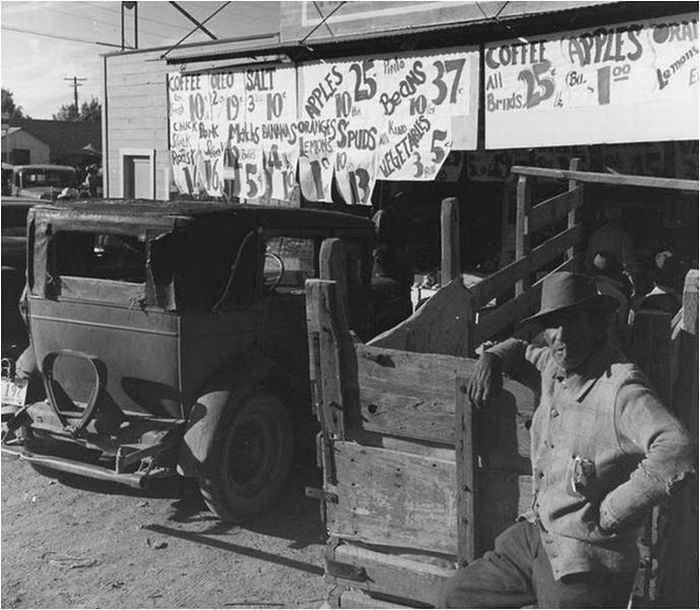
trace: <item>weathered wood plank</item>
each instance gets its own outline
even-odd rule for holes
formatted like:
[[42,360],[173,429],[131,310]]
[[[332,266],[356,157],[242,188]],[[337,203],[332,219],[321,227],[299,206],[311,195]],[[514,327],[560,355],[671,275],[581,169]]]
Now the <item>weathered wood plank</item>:
[[[526,176],[519,176],[516,190],[516,245],[515,260],[517,261],[523,258],[527,255],[529,248],[529,234],[528,219],[530,208],[530,186]],[[515,293],[517,297],[524,292],[529,286],[529,280],[519,279],[515,285]]]
[[343,438],[346,423],[345,419],[347,412],[358,412],[357,365],[355,361],[355,352],[347,325],[346,312],[342,297],[335,282],[323,280],[307,280],[306,285],[307,319],[308,330],[311,335],[310,342],[320,355],[320,385],[316,382],[316,394],[321,400],[320,409],[323,426],[329,438]]
[[459,207],[459,203],[458,199],[454,197],[443,199],[441,206],[441,285],[445,286],[453,280],[460,277],[461,269],[460,244]]
[[456,439],[456,454],[457,526],[458,548],[457,552],[458,566],[465,566],[475,559],[475,546],[478,490],[476,486],[475,469],[475,455],[474,439],[476,432],[473,427],[472,406],[467,395],[467,380],[459,376],[455,381],[456,415],[455,419]]
[[335,490],[338,496],[338,503],[328,505],[328,535],[367,543],[453,554],[457,551],[455,475],[455,464],[432,458],[383,449],[362,446],[355,443],[337,441],[333,445],[338,484]]
[[347,310],[347,297],[348,293],[347,284],[347,265],[345,248],[343,242],[340,238],[328,238],[323,240],[319,253],[319,265],[320,279],[333,281],[337,282],[336,290],[339,292],[339,297]]
[[332,583],[354,587],[371,594],[389,595],[393,597],[406,599],[407,603],[419,603],[437,605],[437,597],[443,582],[454,573],[454,569],[403,557],[394,553],[379,552],[349,544],[342,544],[334,549],[332,557],[334,561],[364,569],[365,582],[345,580],[341,578],[327,576],[326,580]]
[[477,309],[484,306],[490,301],[512,287],[517,280],[539,269],[559,256],[563,254],[566,249],[580,242],[583,235],[583,225],[577,225],[559,233],[533,249],[529,255],[502,268],[470,288],[473,301],[473,307]]
[[[567,228],[571,228],[576,225],[577,211],[577,207],[569,211],[567,221]],[[569,169],[571,171],[579,171],[581,160],[582,159],[575,157],[570,160]],[[578,186],[578,182],[573,179],[569,179],[568,184],[569,193],[578,188],[583,189],[583,186]],[[575,257],[580,249],[580,244],[579,247],[572,247],[567,250],[567,258],[571,259]],[[583,203],[583,193],[581,189],[581,203]]]
[[501,305],[497,310],[482,317],[478,321],[475,332],[475,345],[477,346],[486,341],[510,324],[516,323],[530,313],[535,311],[540,300],[542,284],[545,278],[556,272],[572,270],[576,267],[576,259],[569,259],[554,269],[551,273],[537,281],[529,290]]
[[685,279],[683,295],[683,330],[686,332],[696,336],[698,335],[698,269],[693,269],[688,272]]
[[[408,438],[422,439],[444,444],[454,445],[454,423],[455,409],[454,382],[456,376],[469,377],[477,361],[471,359],[435,354],[418,354],[396,350],[386,350],[364,345],[356,345],[360,391],[360,417],[354,419],[363,429]],[[488,417],[507,420],[514,417],[516,403],[525,415],[533,411],[536,397],[529,388],[511,379],[504,379],[504,391],[488,408]],[[504,435],[503,443],[509,442],[509,447],[519,446],[525,441],[516,439],[516,428],[514,424],[510,430],[513,434],[512,438],[506,439],[504,425],[497,429]],[[498,453],[506,453],[501,446]]]
[[359,429],[348,429],[346,432],[346,440],[350,441],[354,441],[367,446],[375,447],[430,457],[450,462],[454,462],[456,458],[455,448],[427,441],[401,438],[387,435],[381,433]]
[[631,340],[632,352],[635,360],[649,378],[653,386],[665,404],[670,405],[672,398],[671,394],[672,386],[672,362],[671,315],[667,312],[639,310],[635,316],[631,333]]
[[419,309],[408,318],[393,328],[388,330],[369,341],[368,345],[413,352],[446,354],[456,356],[469,356],[469,333],[473,328],[474,316],[470,293],[459,278],[444,286]]
[[540,177],[554,179],[576,180],[585,184],[602,184],[638,186],[656,188],[673,189],[692,192],[699,192],[699,181],[690,180],[616,174],[602,173],[521,166],[511,166],[511,172],[521,176]]
[[569,191],[564,192],[533,206],[530,212],[529,227],[529,232],[534,232],[549,224],[556,222],[568,216],[573,211],[580,207],[583,203],[583,187],[579,186]]
[[338,608],[361,609],[387,609],[408,608],[410,607],[374,598],[367,594],[356,590],[348,589],[340,592]]

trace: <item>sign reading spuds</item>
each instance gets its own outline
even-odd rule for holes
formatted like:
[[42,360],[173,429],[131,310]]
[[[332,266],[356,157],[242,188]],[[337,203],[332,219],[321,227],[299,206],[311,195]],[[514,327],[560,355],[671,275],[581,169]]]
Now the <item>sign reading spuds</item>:
[[437,53],[413,54],[407,53],[305,65],[299,68],[299,114],[298,129],[300,140],[299,172],[302,192],[308,200],[329,201],[333,175],[344,200],[349,203],[368,203],[377,178],[385,180],[434,180],[451,149],[476,149],[478,54],[476,47]]
[[486,148],[504,148],[647,141],[696,139],[698,130],[698,45],[697,14],[688,14],[575,31],[562,34],[494,43],[485,45],[485,80]]

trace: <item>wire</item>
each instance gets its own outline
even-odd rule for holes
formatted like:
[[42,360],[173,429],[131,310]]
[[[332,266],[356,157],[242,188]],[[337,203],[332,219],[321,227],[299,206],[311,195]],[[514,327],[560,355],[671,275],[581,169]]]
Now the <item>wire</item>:
[[2,24],[1,29],[11,31],[33,35],[69,41],[74,42],[111,47],[121,48],[121,45],[95,41],[91,41],[58,35],[39,32],[3,25]]
[[309,31],[299,43],[300,45],[304,43],[307,39],[310,36],[320,27],[326,23],[330,17],[342,7],[347,1],[344,0],[339,4],[330,12],[329,12],[327,16],[323,18],[321,22],[314,27],[311,31]]

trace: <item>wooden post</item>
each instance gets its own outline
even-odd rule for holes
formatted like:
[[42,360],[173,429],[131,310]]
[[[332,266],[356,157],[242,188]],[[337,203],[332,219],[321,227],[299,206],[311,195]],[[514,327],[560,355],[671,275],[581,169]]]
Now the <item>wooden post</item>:
[[457,500],[458,567],[462,567],[474,560],[476,549],[475,541],[476,531],[476,479],[474,469],[475,456],[474,451],[474,437],[472,413],[472,406],[467,395],[468,379],[457,377],[455,389],[455,433],[457,488],[456,492]]
[[[529,248],[529,237],[528,216],[530,208],[530,189],[527,177],[522,175],[518,177],[517,190],[516,234],[516,242],[515,261],[519,260],[523,258],[527,255]],[[520,296],[530,285],[529,273],[523,279],[516,282],[515,289],[515,297]]]
[[460,246],[459,223],[459,203],[457,198],[451,197],[443,200],[441,207],[441,286],[444,286],[452,280],[461,276],[461,261]]
[[[575,208],[569,212],[567,222],[567,228],[571,229],[576,223],[577,210]],[[580,164],[580,158],[575,157],[570,160],[569,171],[578,171]],[[578,253],[575,246],[573,246],[567,250],[567,258],[571,259],[578,255]],[[568,179],[568,190],[571,191],[575,189],[578,185],[578,181],[574,179]]]
[[347,278],[347,268],[345,247],[341,239],[337,238],[327,238],[322,242],[319,254],[319,263],[320,279],[334,281],[337,283],[336,289],[346,310],[348,305]]
[[359,410],[359,399],[357,387],[357,365],[354,348],[348,326],[345,308],[337,282],[322,280],[307,280],[306,286],[307,320],[309,339],[309,345],[312,355],[310,371],[318,411],[324,432],[330,440],[344,439],[345,434],[346,415],[352,409]]

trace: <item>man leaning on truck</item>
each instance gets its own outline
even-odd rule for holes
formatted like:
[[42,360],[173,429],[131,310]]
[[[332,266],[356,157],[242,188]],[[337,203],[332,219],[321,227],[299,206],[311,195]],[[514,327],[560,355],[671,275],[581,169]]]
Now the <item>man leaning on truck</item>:
[[694,448],[688,433],[659,400],[640,369],[606,341],[606,316],[617,307],[614,298],[596,293],[594,280],[585,275],[563,272],[552,274],[543,283],[540,311],[523,322],[538,322],[544,327],[545,347],[538,347],[517,339],[508,339],[481,354],[469,387],[469,399],[479,408],[501,389],[501,372],[524,379],[534,366],[541,380],[541,398],[531,426],[531,453],[533,472],[533,497],[531,509],[496,539],[494,550],[455,573],[442,590],[441,607],[464,608],[514,608],[534,604],[541,608],[625,608],[638,564],[637,531],[649,508],[676,491],[685,477],[694,470]]

